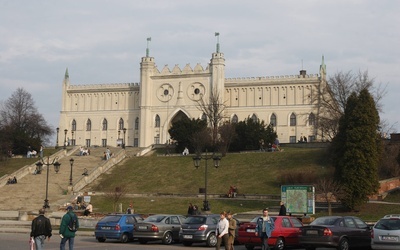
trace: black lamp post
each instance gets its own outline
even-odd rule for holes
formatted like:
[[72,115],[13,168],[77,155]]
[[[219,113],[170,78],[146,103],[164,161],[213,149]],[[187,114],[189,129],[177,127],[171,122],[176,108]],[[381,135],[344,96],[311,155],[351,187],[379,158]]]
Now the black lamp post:
[[120,143],[120,135],[121,131],[119,129],[118,131],[118,143]]
[[193,157],[193,162],[196,169],[199,168],[201,159],[204,159],[205,161],[205,186],[204,193],[203,210],[205,211],[209,211],[210,209],[209,203],[207,199],[207,195],[208,175],[208,160],[213,159],[215,168],[218,168],[220,163],[221,157],[214,155],[216,154],[210,155],[209,156],[207,150],[205,154],[205,155],[198,154],[197,156]]
[[74,146],[75,146],[74,135],[74,131],[71,131],[72,138],[71,141],[71,145]]
[[59,140],[58,142],[59,131],[59,127],[57,127],[56,130],[57,134],[56,141],[56,147],[55,148],[57,149],[59,145],[58,146]]
[[64,147],[62,148],[66,149],[66,143],[67,145],[66,140],[66,136],[68,131],[66,128],[64,131],[65,135],[64,142]]
[[54,169],[56,173],[58,173],[60,169],[61,164],[58,161],[58,157],[54,158],[51,164],[48,156],[46,163],[42,157],[39,162],[36,163],[36,165],[40,170],[43,166],[43,165],[47,166],[46,186],[46,199],[45,197],[43,208],[50,208],[49,204],[48,195],[48,189],[49,171],[49,166],[52,165],[54,166]]
[[74,160],[72,157],[69,161],[70,163],[70,168],[71,166],[70,171],[70,177],[69,181],[70,181],[69,185],[72,186],[72,172],[73,168]]
[[126,131],[128,129],[124,128],[123,129],[124,138],[123,141],[123,149],[125,149],[125,145]]

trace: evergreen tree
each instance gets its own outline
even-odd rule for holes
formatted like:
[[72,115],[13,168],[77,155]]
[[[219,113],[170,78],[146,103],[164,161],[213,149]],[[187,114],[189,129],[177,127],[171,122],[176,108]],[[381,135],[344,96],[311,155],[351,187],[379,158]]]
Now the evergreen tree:
[[344,191],[343,195],[340,199],[343,205],[352,210],[368,200],[368,196],[375,193],[378,189],[379,185],[378,178],[378,164],[380,152],[380,143],[378,131],[379,127],[379,115],[373,98],[367,89],[363,89],[358,95],[354,93],[350,95],[347,101],[344,114],[340,120],[338,135],[334,138],[332,146],[334,154],[335,178],[341,184]]
[[195,150],[194,146],[192,142],[194,136],[196,132],[202,131],[207,128],[207,121],[199,119],[194,119],[190,120],[189,118],[185,117],[180,120],[173,123],[171,127],[168,131],[171,138],[177,142],[176,148],[176,152],[182,152],[186,146],[189,150],[191,153]]

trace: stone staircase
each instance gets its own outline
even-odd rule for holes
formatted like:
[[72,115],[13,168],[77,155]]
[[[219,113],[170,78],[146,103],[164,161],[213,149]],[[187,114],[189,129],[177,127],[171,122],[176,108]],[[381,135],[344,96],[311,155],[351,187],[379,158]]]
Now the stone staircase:
[[[50,210],[57,211],[59,207],[73,199],[71,192],[67,192],[70,181],[71,168],[70,163],[70,158],[74,159],[72,170],[72,181],[73,183],[81,178],[85,169],[89,172],[103,163],[103,155],[106,148],[98,147],[89,148],[91,153],[89,156],[79,156],[79,147],[75,147],[73,152],[67,152],[71,156],[66,156],[60,159],[61,166],[58,173],[55,172],[53,164],[49,166],[48,181],[48,197]],[[43,206],[46,195],[46,188],[47,166],[43,165],[43,171],[39,174],[34,175],[35,164],[31,168],[33,172],[18,180],[18,184],[6,185],[1,188],[2,195],[0,197],[0,211],[36,211]],[[123,149],[110,147],[110,150],[114,153]],[[53,159],[51,156],[48,161],[52,163]],[[47,156],[44,161],[47,163]]]

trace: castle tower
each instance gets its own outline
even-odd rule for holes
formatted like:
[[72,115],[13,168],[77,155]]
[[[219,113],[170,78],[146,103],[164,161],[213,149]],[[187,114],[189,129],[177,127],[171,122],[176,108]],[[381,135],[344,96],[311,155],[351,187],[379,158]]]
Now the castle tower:
[[215,91],[214,93],[218,94],[220,99],[219,103],[223,103],[225,99],[224,100],[225,69],[225,63],[224,54],[219,52],[216,52],[212,54],[212,58],[210,62],[210,71],[211,75],[210,84],[210,91]]

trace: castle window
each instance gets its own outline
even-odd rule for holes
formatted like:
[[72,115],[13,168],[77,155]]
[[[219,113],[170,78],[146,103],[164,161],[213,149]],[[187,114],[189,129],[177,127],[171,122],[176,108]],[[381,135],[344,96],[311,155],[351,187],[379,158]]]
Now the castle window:
[[258,122],[258,118],[257,118],[256,114],[253,114],[251,118],[253,121],[253,122],[257,123],[255,122]]
[[290,126],[296,126],[296,116],[293,112],[290,116]]
[[123,130],[124,126],[124,120],[121,118],[120,117],[119,124],[119,128],[118,126],[119,130]]
[[160,125],[160,119],[159,115],[156,115],[155,122],[155,127],[158,127],[159,129]]
[[200,89],[198,88],[197,87],[194,91],[194,92],[197,96],[200,92]]
[[232,123],[238,123],[238,118],[236,114],[232,117]]
[[75,118],[72,122],[72,131],[76,131],[76,121]]
[[106,119],[103,119],[102,128],[103,131],[106,131],[107,129],[108,123]]
[[202,120],[207,121],[207,117],[205,113],[203,113],[201,119]]
[[309,125],[310,126],[314,126],[315,124],[315,115],[312,113],[311,112],[308,119]]
[[88,119],[86,125],[86,131],[91,131],[91,121],[92,120]]
[[270,120],[270,124],[274,127],[278,126],[277,125],[277,118],[275,114],[272,114]]
[[139,128],[139,120],[138,116],[135,120],[135,130],[138,130]]

